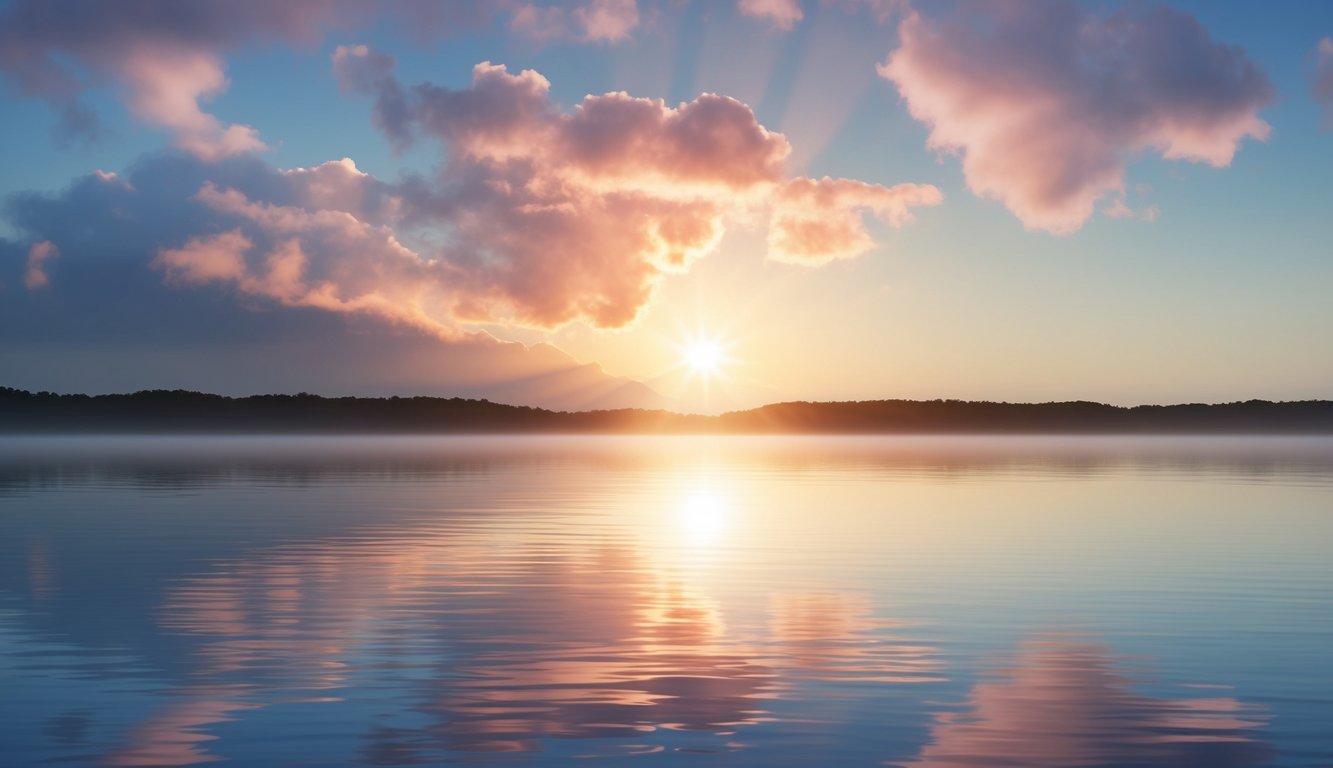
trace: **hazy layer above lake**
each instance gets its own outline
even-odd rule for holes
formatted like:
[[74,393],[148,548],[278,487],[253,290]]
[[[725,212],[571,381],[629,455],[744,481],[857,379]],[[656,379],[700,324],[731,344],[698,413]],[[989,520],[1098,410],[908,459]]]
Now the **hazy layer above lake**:
[[0,740],[19,765],[62,758],[78,764],[189,764],[227,758],[239,763],[400,764],[470,760],[559,765],[580,755],[722,765],[1109,766],[1302,766],[1333,761],[1333,660],[1333,439],[1313,438],[29,438],[0,440]]

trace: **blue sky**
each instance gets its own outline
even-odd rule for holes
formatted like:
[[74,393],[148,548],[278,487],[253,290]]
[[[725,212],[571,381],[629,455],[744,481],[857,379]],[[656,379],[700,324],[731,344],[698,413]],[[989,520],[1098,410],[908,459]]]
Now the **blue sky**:
[[[223,124],[252,126],[266,148],[244,154],[273,169],[310,168],[345,157],[391,192],[412,175],[447,187],[469,156],[457,134],[434,135],[417,115],[418,141],[397,152],[375,121],[375,92],[340,86],[331,61],[338,46],[363,45],[394,60],[393,78],[404,87],[423,82],[468,93],[479,61],[539,72],[549,83],[549,107],[567,114],[589,94],[623,91],[675,107],[708,91],[738,100],[764,130],[781,133],[790,148],[776,185],[725,217],[725,229],[704,255],[652,274],[645,298],[636,294],[631,323],[598,321],[581,310],[537,317],[531,296],[508,295],[482,310],[426,309],[445,328],[437,334],[441,360],[469,333],[557,347],[572,365],[595,363],[608,375],[644,383],[681,407],[710,410],[771,400],[947,396],[1023,400],[1088,398],[1118,402],[1333,397],[1333,268],[1328,179],[1333,178],[1333,135],[1324,124],[1329,108],[1312,96],[1321,39],[1333,36],[1333,7],[1325,3],[1170,3],[1204,29],[1210,46],[1232,51],[1260,71],[1273,90],[1266,101],[1221,91],[1215,100],[1269,125],[1265,139],[1237,134],[1227,164],[1164,157],[1161,150],[1125,145],[1122,192],[1099,194],[1095,211],[1060,234],[1038,223],[1021,192],[996,200],[965,173],[963,158],[981,146],[928,149],[932,123],[915,115],[907,85],[875,72],[903,44],[899,26],[918,13],[927,29],[946,30],[946,20],[987,15],[970,4],[898,4],[880,17],[856,3],[806,3],[789,30],[771,18],[721,3],[638,3],[636,25],[614,38],[589,39],[573,21],[581,5],[555,6],[570,29],[541,41],[515,27],[516,3],[503,4],[483,22],[425,30],[401,19],[360,12],[296,37],[256,27],[205,47],[224,67],[228,87],[199,104]],[[12,353],[2,377],[17,385],[73,391],[131,385],[172,386],[172,349],[147,343],[133,328],[93,341],[76,330],[98,322],[97,302],[73,301],[57,316],[47,304],[60,291],[62,271],[99,259],[94,237],[73,254],[56,233],[23,225],[10,207],[0,227],[6,243],[4,348]],[[148,45],[136,36],[125,50],[78,60],[54,30],[51,55],[87,74],[78,100],[101,118],[101,136],[57,142],[52,96],[23,90],[21,72],[5,70],[2,196],[59,195],[96,169],[126,174],[173,150],[173,130],[131,108],[133,86],[117,63]],[[894,222],[852,202],[875,247],[848,257],[803,253],[799,265],[765,254],[764,206],[795,179],[827,176],[890,190],[907,183],[936,188],[942,203],[911,202],[911,222]],[[156,288],[219,303],[240,329],[260,313],[270,325],[321,326],[313,345],[337,349],[341,334],[399,339],[411,331],[394,315],[284,320],[320,310],[274,294],[246,295],[243,282],[197,284],[146,268],[159,253],[232,226],[223,220],[134,245]],[[428,261],[513,258],[506,281],[563,257],[538,251],[503,256],[484,250],[452,257],[430,251],[454,239],[456,222],[364,218]],[[447,374],[401,377],[406,358],[372,383],[327,371],[304,387],[329,392],[460,391]],[[1151,41],[1159,5],[1100,3],[1046,5],[1096,25],[1124,15]],[[276,384],[251,368],[282,364],[265,353],[208,383],[177,375],[178,382],[235,393]],[[93,359],[142,360],[162,381],[105,378],[101,362],[82,372],[60,349],[94,351]],[[26,291],[18,284],[31,246],[46,239],[58,247],[44,291]],[[690,371],[679,350],[699,335],[725,345],[729,364],[719,371]],[[17,329],[27,317],[70,317],[68,331],[32,337]],[[1180,60],[1145,72],[1223,78],[1198,61]],[[1064,147],[1033,141],[1022,150],[1057,164]],[[252,270],[265,244],[247,229]],[[2,16],[12,29],[25,3],[8,3]],[[229,349],[255,344],[255,337],[238,331]],[[1037,23],[1030,33],[1044,46],[1053,32]],[[1133,216],[1106,215],[1117,196]],[[241,161],[232,156],[203,162],[206,170]],[[584,305],[593,290],[568,278]],[[965,133],[957,112],[937,116]],[[204,339],[189,354],[212,355]]]

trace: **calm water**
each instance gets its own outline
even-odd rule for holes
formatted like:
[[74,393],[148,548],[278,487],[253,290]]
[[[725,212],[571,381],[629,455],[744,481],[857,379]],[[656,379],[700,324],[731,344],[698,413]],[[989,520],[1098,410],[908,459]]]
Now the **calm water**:
[[397,765],[466,762],[561,766],[582,757],[610,765],[885,765],[954,768],[1101,766],[1333,766],[1333,439],[591,438],[109,439],[0,440],[0,763],[98,765]]

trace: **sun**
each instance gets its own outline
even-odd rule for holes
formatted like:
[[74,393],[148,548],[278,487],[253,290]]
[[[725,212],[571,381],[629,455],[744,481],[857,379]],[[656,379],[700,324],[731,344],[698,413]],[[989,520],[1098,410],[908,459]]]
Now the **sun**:
[[722,365],[725,361],[725,355],[721,345],[717,340],[705,338],[699,338],[688,343],[684,348],[684,362],[695,373],[700,375],[709,376],[719,373]]

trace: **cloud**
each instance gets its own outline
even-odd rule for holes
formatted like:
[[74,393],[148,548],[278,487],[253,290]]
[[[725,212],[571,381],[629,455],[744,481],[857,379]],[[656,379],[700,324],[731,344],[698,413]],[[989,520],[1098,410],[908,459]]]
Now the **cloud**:
[[1333,38],[1325,37],[1320,40],[1315,50],[1316,62],[1312,92],[1317,101],[1323,105],[1326,111],[1325,125],[1333,129]]
[[819,180],[796,179],[783,186],[776,195],[769,232],[769,257],[780,262],[818,266],[837,259],[853,258],[874,248],[875,244],[862,222],[862,212],[866,211],[895,228],[913,220],[912,207],[937,205],[943,200],[940,191],[931,185],[900,184],[890,188],[858,181],[825,177]]
[[62,0],[17,0],[0,11],[0,74],[8,78],[24,95],[49,101],[59,116],[56,135],[61,144],[100,133],[98,116],[78,100],[87,89],[113,85],[135,118],[170,131],[174,145],[208,161],[266,148],[253,126],[227,123],[204,110],[200,103],[228,89],[224,54],[252,43],[271,42],[309,45],[318,42],[329,28],[357,27],[386,16],[423,42],[434,40],[461,26],[484,23],[496,17],[508,17],[515,29],[529,28],[548,38],[570,38],[598,43],[625,40],[640,21],[636,0],[595,0],[539,6],[507,0],[460,4],[419,1],[384,5],[368,0],[193,0],[183,3],[172,0]]
[[398,242],[390,228],[370,224],[345,211],[270,204],[253,201],[235,189],[223,190],[207,182],[195,197],[209,209],[251,224],[270,244],[262,249],[239,228],[212,235],[191,238],[182,248],[161,248],[151,266],[164,271],[170,280],[186,284],[228,283],[244,294],[266,298],[290,307],[311,307],[334,312],[366,314],[449,338],[462,335],[453,324],[432,314],[431,307],[448,307],[449,264],[425,260]]
[[906,207],[939,200],[934,187],[889,188],[845,180],[806,180],[831,220],[820,225],[820,237],[795,235],[802,222],[791,204],[807,187],[793,185],[783,166],[791,148],[784,137],[763,127],[745,103],[709,93],[675,107],[621,92],[587,96],[570,111],[552,102],[547,79],[531,69],[516,73],[487,61],[475,66],[470,88],[448,89],[427,82],[408,89],[392,78],[389,59],[360,45],[336,50],[334,67],[344,86],[376,96],[375,121],[395,143],[427,138],[439,141],[447,159],[436,176],[411,179],[399,187],[404,223],[445,233],[447,241],[437,258],[452,264],[453,317],[464,323],[491,322],[547,328],[582,319],[595,327],[616,328],[633,322],[664,274],[682,271],[713,249],[729,225],[775,207],[779,248],[769,256],[810,265],[863,252],[872,245],[854,208],[868,209],[897,225],[906,219]]
[[49,283],[49,277],[44,268],[44,262],[59,255],[59,251],[51,241],[42,241],[33,244],[27,251],[26,268],[23,281],[26,288],[30,290],[46,287]]
[[509,28],[520,36],[539,41],[562,39],[573,39],[588,42],[618,42],[629,37],[641,20],[636,0],[587,0],[586,2],[563,5],[559,4],[517,3],[510,9]]
[[842,7],[846,12],[867,11],[878,23],[886,23],[899,14],[911,12],[911,0],[821,0],[821,2],[833,4]]
[[217,118],[200,110],[200,99],[225,90],[228,84],[220,58],[215,55],[191,51],[159,50],[144,49],[128,52],[118,67],[127,89],[127,105],[135,116],[146,122],[164,127],[172,132],[174,145],[206,160],[266,149],[253,127],[239,124],[225,125]]
[[[891,188],[852,180],[790,178],[783,167],[791,148],[784,137],[763,127],[746,104],[710,93],[676,106],[619,92],[588,96],[569,111],[552,102],[548,80],[532,69],[515,73],[487,61],[475,66],[470,88],[450,89],[427,83],[407,89],[395,80],[392,59],[362,46],[345,46],[333,53],[334,71],[346,89],[376,94],[375,119],[391,138],[439,141],[446,159],[436,175],[413,175],[393,185],[364,174],[349,157],[308,168],[277,169],[253,159],[209,157],[199,164],[161,160],[149,195],[170,189],[172,198],[138,244],[157,276],[176,288],[220,286],[250,306],[306,308],[373,318],[453,340],[481,325],[552,329],[578,320],[598,328],[621,328],[635,321],[666,274],[682,272],[714,248],[730,226],[770,221],[770,259],[812,266],[865,253],[874,245],[861,218],[865,211],[897,227],[910,219],[910,208],[939,203],[935,187],[905,184]],[[137,181],[99,172],[72,189],[90,227],[121,228],[106,218],[123,209]],[[40,220],[48,206],[31,197],[17,206],[34,232],[60,231]],[[171,162],[181,166],[174,177],[166,172]]]
[[738,9],[742,14],[765,20],[777,28],[784,30],[791,30],[797,22],[803,18],[804,14],[798,0],[739,0]]
[[626,38],[640,21],[636,0],[590,0],[574,8],[573,15],[581,29],[583,39],[595,41],[616,41]]
[[[402,86],[393,74],[393,60],[358,45],[335,51],[334,70],[346,89],[375,95],[375,119],[392,138],[439,142],[444,160],[434,173],[411,174],[391,184],[365,173],[348,157],[305,168],[276,169],[251,153],[211,156],[175,151],[146,156],[121,174],[99,171],[77,179],[59,195],[21,194],[7,200],[4,215],[18,241],[0,241],[0,281],[23,277],[22,251],[45,240],[62,253],[58,290],[28,292],[1,308],[0,326],[41,328],[6,345],[29,345],[35,371],[64,368],[42,352],[41,341],[76,339],[118,360],[102,379],[122,381],[117,371],[153,370],[144,349],[197,357],[242,338],[292,348],[298,338],[332,339],[339,328],[392,338],[430,338],[450,349],[473,343],[479,327],[552,329],[573,322],[615,329],[634,322],[666,275],[684,271],[715,248],[728,228],[770,225],[775,233],[771,258],[813,265],[862,253],[873,245],[860,216],[867,212],[896,227],[909,219],[911,207],[938,202],[938,189],[916,185],[883,186],[854,180],[793,178],[783,168],[791,147],[783,135],[767,130],[741,101],[709,93],[675,106],[622,93],[590,95],[569,110],[552,101],[546,77],[485,62],[476,66],[470,87]],[[562,357],[559,365],[528,366],[520,392],[564,392],[556,402],[609,402],[612,378]],[[445,381],[457,381],[463,371],[436,372]],[[491,391],[510,391],[504,381],[490,380]],[[174,375],[158,384],[190,385]],[[332,380],[349,381],[353,373],[342,369]],[[825,218],[814,222],[802,206]]]
[[1223,167],[1229,165],[1244,138],[1266,139],[1270,128],[1256,113],[1275,96],[1269,80],[1240,48],[1215,42],[1193,16],[1167,8],[1137,8],[1102,18],[1084,11],[1080,5],[1063,0],[1052,3],[967,3],[952,15],[938,20],[911,13],[899,24],[900,45],[879,68],[880,74],[895,84],[914,117],[930,126],[929,147],[961,155],[967,186],[977,195],[1001,200],[1028,228],[1066,234],[1081,228],[1101,198],[1124,189],[1126,161],[1140,152],[1154,152],[1169,160],[1185,160]]
[[238,231],[234,230],[215,235],[191,238],[182,249],[162,249],[153,262],[153,266],[166,270],[172,279],[188,283],[200,283],[229,280],[238,281],[244,279],[247,271],[244,256],[252,247],[253,243]]
[[[50,253],[59,250],[60,269],[42,290],[5,292],[0,301],[0,354],[10,386],[67,391],[127,391],[155,387],[198,389],[236,394],[272,391],[383,395],[408,393],[480,397],[556,408],[663,407],[666,401],[643,384],[613,376],[547,345],[526,346],[451,327],[447,334],[380,313],[370,301],[358,311],[329,311],[317,305],[319,300],[357,301],[355,289],[373,278],[386,297],[406,269],[427,269],[392,260],[384,230],[395,214],[393,188],[359,171],[346,159],[303,169],[278,170],[250,155],[207,163],[179,152],[147,155],[120,174],[99,172],[80,177],[59,193],[14,195],[4,204],[4,219],[23,243],[0,239],[0,285],[22,285],[32,244],[51,242]],[[314,289],[331,280],[340,292],[326,297]],[[293,239],[307,262],[295,270]],[[349,229],[364,239],[336,243]],[[365,248],[364,260],[351,251]]]
[[[792,30],[805,17],[802,0],[738,0],[737,7],[741,14],[770,23],[772,27],[786,31]],[[849,14],[867,12],[872,19],[881,24],[889,22],[894,16],[910,11],[910,0],[820,0],[820,5],[827,7],[833,6]]]
[[383,182],[360,170],[351,158],[345,157],[335,161],[328,161],[310,168],[274,169],[280,176],[292,204],[308,209],[346,212],[363,221],[381,224],[390,224],[400,218],[400,200],[392,186]]
[[1102,209],[1103,214],[1111,218],[1132,219],[1152,223],[1160,216],[1160,208],[1155,205],[1149,205],[1138,209],[1132,208],[1128,205],[1123,194],[1115,194]]
[[136,118],[171,131],[174,145],[208,160],[260,149],[264,146],[253,128],[240,124],[229,125],[199,108],[200,101],[227,89],[223,51],[258,40],[309,41],[318,38],[318,30],[348,10],[349,5],[316,0],[271,3],[254,1],[202,0],[185,4],[152,0],[104,3],[91,0],[51,3],[36,0],[19,0],[0,13],[0,70],[26,95],[48,100],[62,113],[61,130],[66,134],[95,132],[97,118],[77,101],[82,90],[112,83],[122,92],[124,102]]

